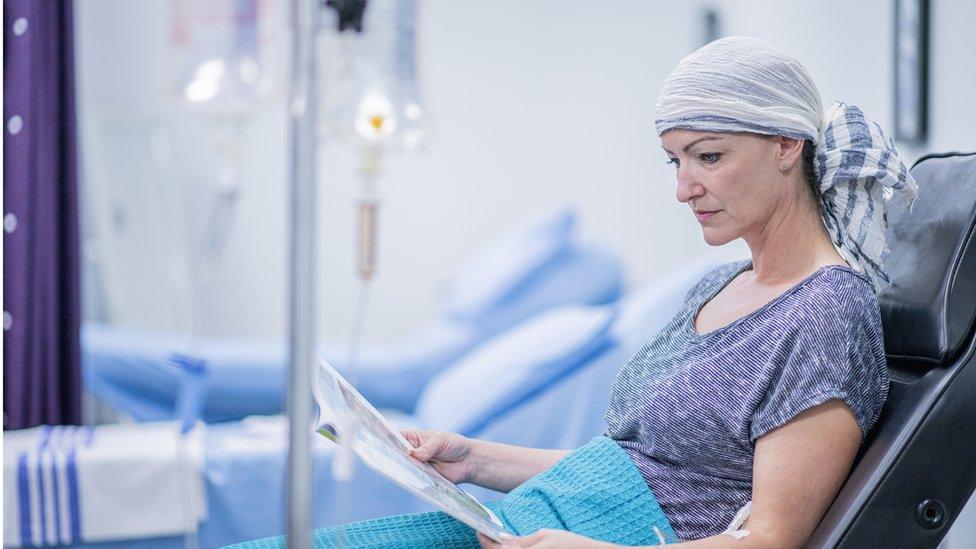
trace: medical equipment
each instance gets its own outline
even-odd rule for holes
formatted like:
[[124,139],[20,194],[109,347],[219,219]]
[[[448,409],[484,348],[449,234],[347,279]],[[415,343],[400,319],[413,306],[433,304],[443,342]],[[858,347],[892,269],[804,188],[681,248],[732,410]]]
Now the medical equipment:
[[[394,0],[369,4],[364,11],[357,1],[329,2],[337,11],[337,31],[327,30],[322,38],[324,73],[322,101],[321,135],[361,149],[361,186],[358,204],[357,271],[362,280],[370,280],[375,272],[377,219],[379,203],[378,182],[384,152],[391,150],[415,150],[426,144],[430,132],[428,115],[421,99],[417,80],[415,34],[417,11],[416,0]],[[342,32],[353,28],[357,32]]]
[[[215,129],[220,166],[216,186],[199,248],[191,244],[189,297],[188,297],[190,344],[186,353],[173,356],[172,363],[187,374],[187,394],[199,394],[200,377],[206,375],[206,365],[197,355],[200,330],[200,297],[204,287],[212,278],[220,263],[231,230],[234,215],[241,191],[241,135],[247,121],[259,104],[272,96],[275,89],[272,67],[276,64],[273,34],[275,0],[174,0],[171,4],[171,48],[173,56],[172,82],[178,103],[186,111],[204,117]],[[196,419],[203,397],[198,395],[196,407],[192,406],[189,397],[182,399],[187,424]]]
[[288,451],[285,519],[290,547],[303,549],[309,545],[310,509],[313,498],[313,487],[307,483],[312,473],[310,430],[312,423],[312,396],[308,385],[311,373],[316,316],[314,304],[316,300],[315,270],[316,192],[316,126],[318,115],[318,72],[315,40],[321,21],[318,2],[311,0],[291,0],[291,73],[288,98],[291,157],[289,180],[291,187],[291,248],[289,262],[289,359],[287,405],[289,420],[289,447]]
[[[220,169],[200,248],[190,258],[189,326],[190,340],[186,353],[174,353],[169,360],[183,375],[176,408],[183,421],[181,432],[187,434],[201,415],[206,397],[207,363],[199,356],[200,314],[200,298],[220,263],[230,232],[241,189],[241,134],[246,121],[261,100],[271,97],[274,88],[270,67],[274,65],[268,23],[274,2],[263,0],[174,0],[171,5],[171,41],[175,62],[175,93],[181,105],[191,113],[203,115],[215,126]],[[194,527],[187,534],[187,545],[195,546]],[[181,454],[186,452],[185,436],[177,446]]]
[[417,0],[394,0],[385,2],[370,3],[357,23],[344,20],[340,11],[336,28],[354,27],[357,33],[330,29],[322,37],[324,76],[322,95],[323,106],[320,131],[324,135],[355,144],[364,140],[398,150],[415,150],[426,144],[430,131],[430,120],[422,101],[417,78],[417,54],[415,40],[417,13]]
[[171,43],[174,60],[173,77],[174,92],[183,109],[206,118],[215,127],[218,155],[221,161],[215,195],[201,247],[193,264],[194,275],[207,279],[217,267],[228,238],[241,185],[241,135],[247,120],[261,103],[271,98],[275,90],[273,67],[276,63],[273,35],[276,5],[275,0],[174,0],[171,4]]
[[275,0],[174,0],[171,4],[171,37],[174,92],[182,109],[205,118],[214,128],[220,168],[202,240],[190,261],[191,279],[190,313],[191,357],[200,331],[198,310],[201,287],[209,281],[219,266],[232,226],[234,214],[241,194],[241,144],[243,128],[259,104],[271,98],[275,90],[273,68],[276,62],[273,35],[274,11],[277,7]]
[[[416,16],[416,0],[400,0],[370,4],[353,0],[334,0],[327,3],[337,11],[336,31],[323,33],[326,54],[321,57],[325,63],[321,131],[323,136],[332,137],[361,149],[362,159],[357,225],[357,273],[361,281],[347,367],[348,378],[355,385],[359,349],[369,291],[369,282],[375,274],[379,199],[378,184],[384,149],[414,149],[427,137],[426,121],[417,90],[415,75],[414,27]],[[333,478],[341,484],[337,494],[337,507],[341,509],[347,484],[352,477],[354,435],[343,439],[340,452],[333,462]],[[340,418],[339,422],[347,430],[356,429],[353,418]],[[350,27],[356,32],[342,32]]]

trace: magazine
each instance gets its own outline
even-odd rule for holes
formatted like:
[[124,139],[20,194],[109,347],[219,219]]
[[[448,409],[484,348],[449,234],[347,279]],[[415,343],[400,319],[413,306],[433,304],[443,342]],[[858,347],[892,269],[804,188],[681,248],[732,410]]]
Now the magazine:
[[313,373],[312,388],[318,411],[316,431],[337,444],[343,440],[339,425],[349,425],[347,417],[355,421],[355,438],[351,441],[353,452],[369,467],[495,541],[502,541],[503,536],[510,535],[495,515],[472,496],[444,477],[432,466],[408,455],[412,445],[320,355]]

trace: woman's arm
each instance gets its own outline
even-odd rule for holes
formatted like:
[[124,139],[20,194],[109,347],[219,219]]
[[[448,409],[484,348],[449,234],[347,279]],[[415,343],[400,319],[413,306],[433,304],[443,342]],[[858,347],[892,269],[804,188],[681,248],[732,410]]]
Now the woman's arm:
[[472,440],[472,474],[468,482],[498,491],[507,493],[532,477],[548,469],[560,459],[570,452],[565,450],[534,449],[480,440]]
[[[750,531],[749,535],[741,539],[721,535],[673,545],[681,549],[757,549],[799,547],[806,543],[843,484],[852,464],[861,441],[861,432],[851,409],[841,400],[832,400],[804,412],[786,424],[757,439],[754,458],[752,503],[750,515],[741,528]],[[606,547],[606,544],[565,532],[546,530],[535,535],[513,540],[514,544],[527,547]],[[481,536],[482,546],[492,547],[493,543]]]
[[861,441],[861,432],[852,410],[842,400],[832,400],[808,410],[757,440],[754,458],[752,503],[750,515],[742,527],[751,534],[739,541],[725,534],[678,545],[683,549],[732,548],[800,547],[807,542],[846,479]]
[[527,448],[467,438],[457,434],[432,431],[404,431],[404,435],[413,446],[412,455],[418,460],[428,462],[449,480],[457,484],[467,482],[498,491],[507,493],[533,476],[547,469],[569,452],[568,450],[551,450]]

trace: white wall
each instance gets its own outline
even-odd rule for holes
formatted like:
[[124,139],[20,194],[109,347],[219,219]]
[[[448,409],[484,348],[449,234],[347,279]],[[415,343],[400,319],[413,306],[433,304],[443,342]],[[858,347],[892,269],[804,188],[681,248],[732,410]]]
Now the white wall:
[[[512,224],[566,202],[580,207],[585,237],[605,244],[621,255],[630,283],[637,283],[707,250],[694,220],[674,198],[674,182],[652,128],[654,100],[662,82],[679,58],[700,45],[702,2],[617,1],[595,6],[590,2],[434,0],[423,2],[420,29],[422,84],[437,125],[427,153],[390,158],[381,186],[385,198],[381,221],[380,263],[367,324],[367,339],[381,340],[400,333],[435,315],[446,283],[473,253]],[[115,258],[108,267],[109,317],[128,324],[169,328],[185,327],[185,302],[179,291],[188,236],[182,234],[187,213],[198,219],[214,169],[206,128],[173,116],[165,100],[169,8],[164,0],[86,0],[77,4],[80,106],[86,203],[97,207],[92,226],[113,237],[102,240],[101,253]],[[819,85],[825,101],[845,98],[889,128],[892,120],[892,2],[886,0],[802,2],[727,0],[706,3],[720,10],[724,34],[749,34],[776,42],[805,64]],[[281,104],[265,106],[245,132],[245,193],[225,265],[203,302],[205,333],[269,335],[279,334],[285,325],[287,209],[286,192],[286,124]],[[931,141],[923,148],[901,147],[910,160],[927,150],[976,149],[976,109],[967,98],[976,85],[971,62],[975,41],[966,25],[976,14],[976,4],[962,0],[933,2]],[[321,147],[320,228],[320,332],[327,337],[343,337],[349,333],[356,288],[352,260],[356,155],[332,143]],[[175,163],[167,163],[160,129],[165,122]]]

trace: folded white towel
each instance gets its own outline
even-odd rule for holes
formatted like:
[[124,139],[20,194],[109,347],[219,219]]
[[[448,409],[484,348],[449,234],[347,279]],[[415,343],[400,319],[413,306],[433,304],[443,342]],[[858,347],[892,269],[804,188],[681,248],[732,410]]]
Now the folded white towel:
[[43,426],[26,430],[4,432],[4,473],[3,478],[4,546],[49,545],[174,535],[196,531],[199,522],[206,517],[206,500],[202,475],[204,428],[201,424],[181,439],[179,422],[109,425],[97,427]]

